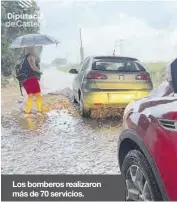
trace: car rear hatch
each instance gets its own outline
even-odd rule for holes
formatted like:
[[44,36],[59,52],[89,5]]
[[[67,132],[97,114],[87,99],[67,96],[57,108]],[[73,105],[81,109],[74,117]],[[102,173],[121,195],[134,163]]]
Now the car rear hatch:
[[150,77],[148,73],[145,69],[136,59],[116,57],[98,57],[94,59],[92,67],[92,71],[87,75],[87,79],[91,79],[94,80],[97,89],[105,91],[125,91],[136,90],[134,91],[141,90],[151,90],[152,88],[152,83]]

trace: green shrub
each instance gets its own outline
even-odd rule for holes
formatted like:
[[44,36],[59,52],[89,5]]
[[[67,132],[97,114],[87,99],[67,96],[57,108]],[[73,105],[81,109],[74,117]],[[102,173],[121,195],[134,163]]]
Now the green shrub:
[[155,88],[157,86],[164,81],[164,74],[166,66],[167,63],[165,62],[157,62],[155,63],[149,63],[145,64],[147,70],[150,74],[152,81],[154,85]]
[[[153,63],[146,63],[145,66],[147,70],[150,74],[154,87],[155,87],[162,83],[164,79],[164,74],[165,68],[167,63],[165,62],[155,62]],[[71,65],[67,65],[65,66],[61,66],[55,67],[60,71],[65,72],[69,72],[70,69],[74,68],[78,69],[77,68],[75,65],[74,67]]]
[[9,84],[9,79],[7,77],[1,76],[1,86],[4,87]]

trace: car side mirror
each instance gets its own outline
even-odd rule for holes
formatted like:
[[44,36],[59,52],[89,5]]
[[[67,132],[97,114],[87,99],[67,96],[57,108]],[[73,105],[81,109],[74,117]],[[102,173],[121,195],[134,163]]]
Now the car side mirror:
[[166,74],[167,80],[173,89],[174,93],[177,93],[177,57],[172,63],[171,62],[169,66],[168,66]]
[[72,74],[77,74],[79,72],[75,69],[72,69],[68,72]]

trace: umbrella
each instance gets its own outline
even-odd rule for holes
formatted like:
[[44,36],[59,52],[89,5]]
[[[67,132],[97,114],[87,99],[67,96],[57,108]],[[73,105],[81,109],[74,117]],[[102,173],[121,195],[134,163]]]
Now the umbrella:
[[10,47],[13,48],[22,48],[32,46],[41,46],[46,45],[57,44],[60,42],[56,40],[49,36],[41,34],[26,34],[28,35],[24,35],[16,38],[12,43]]

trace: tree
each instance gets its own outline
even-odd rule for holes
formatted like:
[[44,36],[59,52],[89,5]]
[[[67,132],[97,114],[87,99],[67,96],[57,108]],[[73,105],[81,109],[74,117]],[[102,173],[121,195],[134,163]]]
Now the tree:
[[[24,23],[31,20],[29,19],[23,18],[18,19],[14,19],[15,15],[17,16],[31,15],[31,16],[35,14],[39,17],[39,8],[36,3],[36,2],[32,0],[31,2],[31,6],[26,8],[23,8],[20,6],[18,1],[2,1],[1,4],[1,33],[1,67],[2,75],[5,76],[9,76],[12,74],[15,64],[18,59],[21,52],[21,50],[17,49],[14,50],[9,47],[13,39],[14,39],[19,36],[26,34],[33,33],[38,33],[40,30],[40,26],[29,26],[25,25],[20,27],[15,24],[15,26],[12,26],[8,24],[13,22],[16,23],[20,20],[21,25]],[[31,19],[34,22],[40,25],[39,19],[37,18],[35,19]],[[8,16],[8,15],[10,14],[11,15],[10,20]]]

